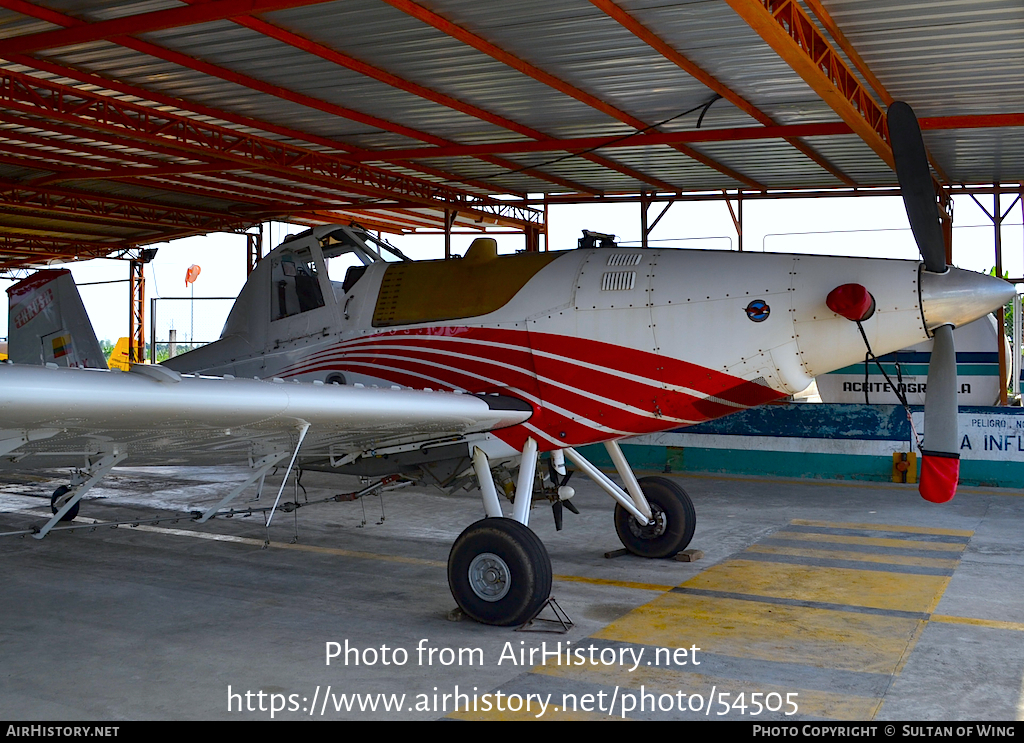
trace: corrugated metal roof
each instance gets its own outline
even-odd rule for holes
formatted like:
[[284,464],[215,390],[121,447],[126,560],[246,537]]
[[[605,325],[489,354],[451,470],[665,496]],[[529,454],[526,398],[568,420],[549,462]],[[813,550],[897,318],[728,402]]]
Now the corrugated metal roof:
[[[300,1],[257,17],[189,18],[216,5],[185,0],[49,0],[22,13],[0,8],[0,39],[8,39],[8,59],[0,64],[11,90],[0,103],[0,230],[58,238],[67,213],[79,208],[90,230],[67,237],[78,244],[103,235],[130,245],[210,227],[239,228],[272,216],[313,223],[360,212],[369,198],[375,223],[393,216],[397,230],[413,222],[441,225],[446,207],[486,210],[474,197],[534,194],[676,192],[745,188],[784,189],[895,185],[895,177],[877,153],[857,134],[814,132],[787,140],[778,132],[762,138],[642,145],[627,141],[592,152],[590,145],[561,140],[658,132],[691,132],[716,90],[725,94],[703,113],[701,131],[837,124],[845,120],[735,10],[720,0],[590,0],[521,0],[515,3],[423,0],[416,7],[394,0]],[[1022,182],[1024,169],[1024,6],[1017,0],[821,0],[852,48],[829,39],[849,68],[859,55],[892,96],[912,104],[920,116],[941,120],[924,134],[935,163],[954,183]],[[21,40],[69,26],[93,34],[65,45],[42,41],[25,53],[9,53]],[[48,107],[44,100],[74,101],[82,90],[106,96],[111,111],[99,114],[96,105]],[[539,139],[559,140],[549,151],[493,151],[489,148]],[[943,117],[1018,114],[996,126],[980,119],[940,126]],[[50,83],[36,98],[19,72]],[[415,150],[411,158],[373,161],[391,150]],[[123,101],[165,116],[136,127],[143,113]],[[92,24],[118,19],[125,24],[103,35]],[[159,223],[142,218],[147,204],[162,210]],[[446,152],[455,145],[481,145],[472,155]],[[680,67],[679,54],[712,80]],[[812,18],[812,25],[827,36],[825,19]],[[143,25],[173,12],[175,21]],[[866,87],[866,72],[852,73]],[[519,215],[537,225],[534,212]]]

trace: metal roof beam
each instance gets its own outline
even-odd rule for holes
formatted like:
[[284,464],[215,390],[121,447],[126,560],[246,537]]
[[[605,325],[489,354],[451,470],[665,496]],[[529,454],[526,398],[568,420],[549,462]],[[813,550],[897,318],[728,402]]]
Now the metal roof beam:
[[[67,172],[68,168],[86,168],[103,165],[89,160],[64,153],[56,153],[44,151],[35,148],[9,144],[5,142],[0,142],[0,161],[6,164],[46,171],[53,173],[60,172]],[[100,168],[91,172],[102,173],[104,169]]]
[[[451,145],[450,141],[332,103],[264,82],[172,50],[128,36],[116,36],[109,39],[114,43],[235,84],[302,105],[361,124],[426,142]],[[51,23],[73,28],[81,28],[86,22],[75,17],[39,7],[23,0],[0,0],[0,7],[8,7],[24,14],[45,19]],[[3,56],[12,61],[59,74],[67,74],[68,68],[9,50],[5,45]],[[430,168],[421,167],[420,171],[459,182],[468,183],[491,192],[501,189],[493,184],[478,183],[464,177]],[[567,189],[593,193],[594,189],[556,176],[535,172],[528,174]],[[171,104],[229,121],[246,119],[171,98]],[[130,86],[108,81],[114,89],[145,99],[159,100],[163,95],[139,89],[127,90]],[[285,128],[248,119],[244,124],[281,134]],[[510,170],[519,170],[518,163],[488,160],[491,164]],[[343,150],[359,149],[344,143],[328,141],[330,146]],[[310,135],[292,131],[286,135],[309,141]],[[70,77],[79,79],[72,71]]]
[[34,258],[44,263],[64,259],[68,260],[102,258],[118,250],[125,250],[134,247],[135,243],[128,241],[109,243],[40,238],[25,238],[0,235],[0,268],[22,267],[26,261]]
[[302,199],[296,198],[289,187],[290,193],[261,192],[240,186],[236,183],[234,173],[229,180],[210,181],[196,180],[189,174],[178,176],[168,176],[151,179],[145,178],[124,178],[121,182],[132,183],[145,187],[181,193],[219,201],[236,201],[258,206],[272,212],[278,206],[302,204]]
[[[12,62],[91,85],[185,111],[202,115],[296,140],[326,147],[334,151],[358,153],[364,150],[345,143],[271,123],[212,108],[196,102],[172,97],[158,92],[138,88],[101,75],[43,59],[38,59],[24,55],[7,55]],[[414,165],[410,163],[398,163],[425,174],[475,187],[489,193],[495,190],[493,184],[481,182],[424,165]],[[511,192],[521,197],[526,194]]]
[[[3,79],[5,71],[0,70],[0,121],[52,132],[108,144],[143,149],[152,154],[156,154],[175,159],[179,162],[188,161],[198,164],[209,162],[209,157],[192,150],[186,151],[176,146],[172,139],[168,139],[144,142],[131,142],[119,131],[106,131],[96,128],[92,120],[69,115],[59,118],[47,118],[50,114],[46,110],[41,111],[35,106],[25,104],[15,99],[6,100]],[[171,161],[154,158],[149,158],[147,163],[156,166],[168,165]],[[75,96],[78,92],[75,88],[56,86]],[[11,111],[19,111],[28,115],[20,115]]]
[[[870,69],[819,0],[805,0],[807,5],[824,27],[835,42],[875,92],[883,103],[888,107],[895,101],[886,88]],[[942,182],[949,183],[950,179],[934,157],[928,152],[928,159],[936,173]]]
[[807,5],[818,19],[835,42],[849,59],[886,106],[890,105],[894,100],[887,90],[870,69],[819,0],[804,0]]
[[[388,161],[392,159],[408,159],[465,156],[487,152],[498,152],[504,154],[586,149],[669,145],[692,142],[737,141],[747,140],[778,139],[800,136],[821,136],[853,133],[849,126],[841,122],[823,124],[808,124],[766,127],[748,127],[724,129],[704,129],[675,132],[639,133],[627,137],[619,136],[586,137],[536,142],[509,142],[436,148],[415,148],[368,153],[358,156],[373,161]],[[673,191],[679,189],[663,189]]]
[[[438,144],[452,144],[446,140],[379,118],[276,86],[151,43],[123,35],[113,35],[109,40],[122,46],[273,96],[370,126],[426,142]],[[73,17],[40,8],[22,0],[0,0],[0,7],[8,7],[24,14],[75,29],[84,28],[85,22]],[[526,168],[527,174],[570,190],[592,193],[596,190],[563,178]],[[4,57],[30,65],[36,64],[34,58],[26,58],[14,48],[8,49],[5,41]],[[523,170],[517,163],[485,158],[490,163],[508,170]],[[466,178],[457,175],[432,170],[428,172],[459,182],[471,183]],[[492,184],[474,184],[488,191],[502,190]],[[144,98],[152,96],[147,91],[137,91],[133,94]],[[340,143],[332,143],[339,149],[357,149]],[[222,117],[222,113],[214,111],[212,115]],[[297,133],[301,140],[309,136]]]
[[[650,128],[649,124],[525,61],[410,0],[383,0],[384,2],[524,74],[607,115],[636,129],[643,130]],[[691,158],[752,188],[763,188],[763,185],[697,151],[683,145],[675,145],[674,148]]]
[[972,129],[977,128],[1008,127],[1024,126],[1024,113],[1009,113],[1007,114],[991,114],[963,115],[936,117],[924,117],[919,119],[919,124],[922,130]]
[[350,201],[349,197],[340,197],[329,189],[317,188],[322,184],[316,184],[312,186],[264,180],[248,175],[233,172],[223,177],[219,177],[215,174],[190,174],[159,179],[162,184],[169,180],[179,184],[189,184],[196,188],[209,188],[222,194],[233,193],[257,202],[296,203]]
[[[675,64],[692,77],[754,119],[764,126],[776,126],[777,124],[772,118],[694,63],[620,7],[610,0],[590,0],[590,2],[671,62]],[[786,138],[787,142],[822,168],[847,185],[854,186],[856,182],[801,140],[794,138]]]
[[[115,239],[118,234],[111,231],[111,224],[105,221],[84,219],[77,216],[69,218],[29,209],[18,209],[14,211],[7,211],[0,216],[0,230],[7,236],[19,235],[23,237],[42,237],[56,233],[76,239],[101,241]],[[126,225],[119,231],[129,234],[138,234],[140,230],[134,225]]]
[[342,216],[351,219],[355,217],[372,219],[376,221],[386,221],[394,225],[409,229],[443,229],[443,216],[431,219],[430,215],[418,214],[414,212],[406,213],[397,210],[383,214],[373,214],[362,212],[356,209],[340,209],[336,210],[318,210],[314,213],[326,219]]
[[[0,69],[0,103],[21,112],[59,120],[118,137],[177,149],[179,155],[201,160],[216,156],[247,169],[266,170],[302,180],[320,182],[333,187],[385,198],[397,195],[430,206],[451,205],[461,210],[473,211],[476,195],[436,183],[409,178],[390,171],[367,168],[335,154],[314,151],[113,98]],[[514,220],[532,224],[544,218],[538,210],[521,210]]]
[[412,208],[422,208],[422,204],[415,202],[407,202],[390,200],[379,202],[360,200],[318,200],[323,194],[313,194],[305,199],[286,199],[275,193],[260,194],[250,189],[242,189],[231,183],[204,183],[194,180],[185,182],[173,177],[152,180],[140,178],[136,179],[123,179],[129,183],[134,183],[146,187],[183,193],[221,201],[237,201],[253,207],[252,211],[272,215],[293,215],[299,213],[351,209],[394,209],[400,206]]
[[[271,38],[388,85],[502,128],[536,140],[551,140],[551,136],[507,118],[405,79],[345,54],[312,41],[264,20],[250,17],[231,19],[236,23]],[[587,153],[581,153],[581,157],[644,183],[662,188],[673,186],[634,169],[603,157]],[[507,162],[502,165],[536,177],[550,180],[551,176],[531,168],[525,168]],[[596,193],[595,189],[576,184],[578,190]],[[184,0],[193,3],[198,0]]]
[[[352,159],[382,162],[401,159],[466,156],[487,153],[515,154],[552,151],[664,145],[689,142],[736,141],[843,135],[853,134],[853,129],[844,122],[713,129],[637,134],[627,137],[615,136],[570,138],[537,142],[508,142],[474,145],[462,145],[440,148],[415,148],[370,152],[352,157]],[[937,130],[1024,126],[1024,113],[1009,114],[973,115],[942,117],[926,117],[919,120],[922,131]]]
[[[118,149],[107,148],[59,138],[28,133],[20,129],[10,128],[0,128],[0,136],[9,147],[20,146],[38,155],[71,160],[83,164],[109,168],[131,163],[154,167],[167,164],[167,161],[143,156],[135,153],[128,153]],[[46,122],[36,122],[30,126],[37,129],[41,126],[46,126]]]
[[[361,218],[361,215],[350,215],[340,214],[332,221],[336,222],[340,221],[345,222],[358,221],[361,226],[367,229],[398,235],[408,234],[411,230],[385,221]],[[327,217],[317,217],[317,219],[327,223]],[[354,220],[352,216],[359,216],[359,220]]]
[[238,168],[237,164],[223,161],[203,164],[168,164],[151,168],[125,167],[100,170],[63,170],[56,172],[52,175],[21,182],[25,185],[42,185],[50,183],[87,180],[113,180],[171,175],[183,175],[192,173],[215,172],[223,172]]
[[[123,35],[135,35],[226,19],[233,16],[274,11],[323,3],[328,0],[210,0],[205,2],[146,13],[130,15],[103,21],[85,22],[74,27],[4,39],[5,52],[16,53],[30,53],[114,38]],[[40,7],[22,0],[0,0],[0,7],[30,15],[27,10]],[[65,25],[57,20],[58,14],[51,13],[50,22]]]
[[77,217],[111,221],[133,225],[183,227],[198,231],[212,231],[232,230],[243,224],[251,224],[260,221],[258,215],[227,214],[219,212],[194,209],[90,192],[44,186],[30,186],[0,178],[0,206],[7,208],[25,207],[31,209],[43,209],[55,214],[69,214]]
[[725,0],[733,9],[811,88],[890,167],[894,167],[893,155],[889,144],[884,111],[842,59],[815,24],[795,0]]

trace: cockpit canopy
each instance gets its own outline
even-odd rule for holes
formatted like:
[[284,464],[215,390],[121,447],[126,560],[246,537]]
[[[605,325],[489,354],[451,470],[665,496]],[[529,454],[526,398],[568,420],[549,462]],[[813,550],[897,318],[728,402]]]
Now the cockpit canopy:
[[400,250],[357,226],[326,225],[289,236],[258,263],[236,301],[225,324],[221,337],[236,336],[257,347],[265,342],[269,323],[276,323],[309,314],[311,323],[314,312],[338,300],[355,286],[370,264],[410,261]]

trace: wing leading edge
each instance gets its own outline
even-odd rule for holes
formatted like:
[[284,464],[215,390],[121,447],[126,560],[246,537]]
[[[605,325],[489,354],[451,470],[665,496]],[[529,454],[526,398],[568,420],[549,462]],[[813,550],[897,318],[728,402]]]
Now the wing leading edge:
[[301,457],[339,457],[345,454],[485,432],[520,424],[532,415],[532,406],[516,398],[396,389],[383,389],[295,382],[182,375],[163,367],[134,366],[132,372],[42,367],[0,364],[0,467],[19,467],[26,457],[40,458],[39,465],[54,466],[75,465],[96,451],[116,449],[127,454],[131,465],[238,463],[261,452],[293,448],[297,433],[305,424],[309,426]]

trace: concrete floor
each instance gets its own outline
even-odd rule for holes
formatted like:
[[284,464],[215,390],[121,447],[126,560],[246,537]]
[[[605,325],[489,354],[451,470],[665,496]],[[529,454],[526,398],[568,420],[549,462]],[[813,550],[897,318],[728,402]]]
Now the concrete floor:
[[[697,563],[602,556],[619,546],[612,523],[612,502],[581,476],[573,478],[582,515],[565,514],[565,530],[556,534],[548,509],[534,509],[531,523],[550,553],[556,577],[553,594],[576,625],[567,635],[520,632],[447,619],[455,604],[445,580],[448,549],[464,527],[484,514],[476,493],[449,497],[411,488],[387,494],[381,499],[321,505],[275,516],[268,550],[261,517],[218,519],[200,527],[190,521],[53,533],[45,539],[0,537],[0,717],[13,720],[298,719],[576,718],[806,720],[1020,720],[1024,669],[1024,499],[1018,491],[966,489],[944,507],[924,503],[909,486],[679,476],[697,506],[698,526],[691,546],[705,553]],[[84,501],[80,519],[118,520],[161,516],[214,502],[240,471],[228,468],[158,469],[118,468]],[[0,485],[0,533],[41,524],[57,480],[40,473]],[[310,501],[356,488],[356,480],[308,473],[302,478]],[[326,663],[327,643],[347,644],[361,655]],[[564,651],[544,662],[529,650],[557,649]]]

